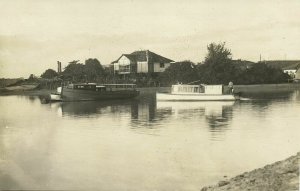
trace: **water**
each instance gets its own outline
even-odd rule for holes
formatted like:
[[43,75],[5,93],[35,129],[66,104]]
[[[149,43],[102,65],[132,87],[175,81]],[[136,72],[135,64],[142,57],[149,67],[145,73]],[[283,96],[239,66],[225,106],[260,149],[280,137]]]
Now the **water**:
[[214,183],[226,176],[231,177],[243,172],[251,170],[288,157],[300,151],[300,128],[299,124],[300,108],[300,95],[299,91],[288,93],[264,94],[248,95],[252,99],[236,102],[156,102],[154,94],[144,94],[139,99],[123,101],[62,103],[42,104],[37,97],[15,96],[0,97],[0,189],[63,189],[134,190],[198,190],[203,186]]

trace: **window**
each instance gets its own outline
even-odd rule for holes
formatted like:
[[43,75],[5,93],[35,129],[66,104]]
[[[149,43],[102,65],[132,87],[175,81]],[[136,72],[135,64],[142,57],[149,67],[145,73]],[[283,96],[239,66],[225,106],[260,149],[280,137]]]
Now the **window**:
[[164,68],[165,66],[165,64],[164,63],[160,63],[160,68]]

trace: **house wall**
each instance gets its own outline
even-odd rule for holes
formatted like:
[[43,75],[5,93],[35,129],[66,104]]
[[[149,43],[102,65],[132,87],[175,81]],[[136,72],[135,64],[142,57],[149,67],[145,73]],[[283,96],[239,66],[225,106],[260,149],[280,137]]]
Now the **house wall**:
[[119,59],[118,64],[121,65],[130,65],[130,61],[127,57],[123,56]]
[[115,63],[115,64],[117,67],[120,74],[128,73],[132,72],[130,70],[130,66],[131,62],[130,61],[127,57],[123,56],[119,59],[118,63]]
[[294,69],[289,69],[291,70],[284,70],[284,73],[286,73],[290,75],[291,77],[295,78],[296,72],[298,70]]
[[148,73],[148,62],[144,61],[146,62],[137,62],[137,73]]
[[115,63],[113,64],[114,70],[115,71],[119,71],[119,63]]
[[166,68],[168,68],[170,65],[170,63],[164,63],[164,67],[161,67],[160,63],[154,63],[153,65],[154,69],[154,72],[164,72]]

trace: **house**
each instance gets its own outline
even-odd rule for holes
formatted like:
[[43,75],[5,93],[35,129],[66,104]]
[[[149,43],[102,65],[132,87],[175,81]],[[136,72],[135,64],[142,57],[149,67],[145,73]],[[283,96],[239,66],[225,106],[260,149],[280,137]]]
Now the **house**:
[[175,62],[174,61],[170,59],[166,58],[148,50],[144,50],[140,51],[136,51],[129,54],[122,54],[118,59],[111,63],[113,67],[114,73],[119,74],[123,74],[142,73],[157,73],[165,71],[165,69],[169,67],[171,63]]

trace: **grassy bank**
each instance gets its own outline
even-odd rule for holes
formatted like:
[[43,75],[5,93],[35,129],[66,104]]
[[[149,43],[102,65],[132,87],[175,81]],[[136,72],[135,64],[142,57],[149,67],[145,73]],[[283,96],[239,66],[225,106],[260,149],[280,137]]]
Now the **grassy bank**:
[[261,191],[273,190],[280,191],[294,191],[299,190],[299,168],[300,152],[298,154],[282,161],[277,162],[259,169],[256,169],[250,172],[246,172],[242,174],[228,180],[221,180],[218,184],[211,186],[203,187],[200,191],[223,191],[227,190],[236,191],[246,190]]

